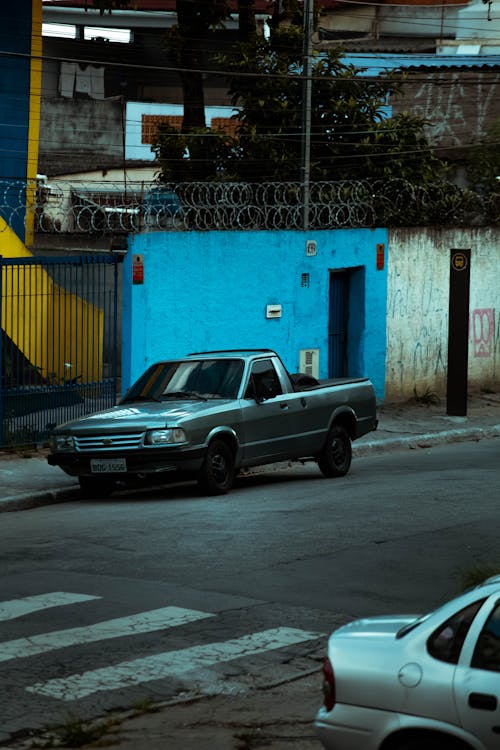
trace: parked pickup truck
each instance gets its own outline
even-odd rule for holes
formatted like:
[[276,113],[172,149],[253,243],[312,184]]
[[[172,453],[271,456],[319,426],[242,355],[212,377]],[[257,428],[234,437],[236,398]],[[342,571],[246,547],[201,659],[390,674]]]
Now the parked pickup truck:
[[351,462],[351,441],[377,428],[374,388],[368,378],[338,379],[319,382],[306,375],[289,375],[279,356],[272,349],[217,351],[191,354],[182,359],[159,362],[149,367],[115,407],[57,426],[51,434],[48,464],[60,466],[66,473],[78,477],[82,491],[89,496],[103,496],[120,487],[135,485],[142,480],[157,484],[186,477],[196,479],[204,492],[215,495],[225,493],[232,487],[235,474],[242,469],[284,460],[315,460],[325,477],[343,476],[348,472]]

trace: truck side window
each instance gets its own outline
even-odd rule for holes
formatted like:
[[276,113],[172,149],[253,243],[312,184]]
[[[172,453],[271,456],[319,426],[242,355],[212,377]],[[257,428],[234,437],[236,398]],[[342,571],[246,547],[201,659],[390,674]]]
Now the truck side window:
[[245,398],[270,399],[282,393],[282,387],[273,364],[271,360],[260,360],[253,363],[248,387],[245,393]]

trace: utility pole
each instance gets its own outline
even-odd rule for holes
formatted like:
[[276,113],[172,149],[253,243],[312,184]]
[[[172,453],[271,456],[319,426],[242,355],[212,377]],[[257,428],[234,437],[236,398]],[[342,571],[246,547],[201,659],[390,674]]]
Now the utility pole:
[[303,218],[303,227],[305,231],[309,228],[310,179],[310,157],[311,131],[312,67],[312,42],[313,0],[304,0],[304,13],[303,68],[303,90],[302,113],[301,171]]

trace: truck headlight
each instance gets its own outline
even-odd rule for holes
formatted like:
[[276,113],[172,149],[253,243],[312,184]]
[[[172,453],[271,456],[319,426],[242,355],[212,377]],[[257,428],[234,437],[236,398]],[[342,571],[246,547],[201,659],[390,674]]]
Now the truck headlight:
[[187,438],[183,429],[179,428],[173,428],[167,429],[161,429],[151,430],[147,432],[145,442],[148,445],[152,445],[179,444],[187,442]]
[[73,436],[69,435],[61,434],[58,434],[50,436],[49,441],[50,450],[53,452],[70,452],[75,450],[75,444]]

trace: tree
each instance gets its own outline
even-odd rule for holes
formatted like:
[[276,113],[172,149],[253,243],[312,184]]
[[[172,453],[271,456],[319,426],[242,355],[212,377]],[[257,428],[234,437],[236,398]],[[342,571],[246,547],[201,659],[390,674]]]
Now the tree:
[[227,0],[204,0],[198,3],[191,0],[177,0],[176,6],[177,16],[177,24],[167,34],[167,51],[176,66],[180,68],[180,75],[183,92],[184,112],[183,131],[188,132],[205,127],[205,114],[202,70],[204,66],[203,52],[205,39],[209,29],[221,23],[229,14]]
[[257,35],[255,11],[255,0],[238,0],[238,20],[239,40],[241,44],[252,44],[256,42]]
[[[444,163],[434,157],[424,130],[426,122],[407,113],[389,117],[388,102],[391,95],[399,92],[405,83],[399,72],[370,77],[363,71],[343,62],[341,49],[315,55],[312,67],[311,136],[311,159],[310,180],[315,181],[334,181],[350,179],[386,179],[394,176],[421,184],[434,179],[444,170]],[[303,33],[294,16],[291,23],[276,26],[269,40],[260,38],[254,43],[240,46],[240,55],[219,56],[218,64],[232,73],[229,86],[232,102],[238,112],[234,117],[237,124],[237,138],[224,137],[204,130],[206,167],[203,171],[207,179],[220,179],[250,182],[281,181],[301,181],[303,133]],[[172,173],[168,165],[168,153],[165,141],[156,148],[163,174]],[[200,156],[198,133],[197,142],[185,141],[187,152]],[[183,159],[182,170],[190,180],[196,171],[188,166],[188,159]]]
[[[442,163],[433,157],[424,132],[425,121],[405,113],[394,118],[387,117],[387,103],[390,95],[399,91],[403,85],[403,77],[396,73],[369,78],[360,74],[360,70],[342,62],[340,50],[316,56],[313,65],[313,81],[311,110],[311,180],[328,180],[397,176],[420,181],[428,179],[442,168]],[[302,62],[302,36],[295,26],[276,29],[270,42],[260,42],[256,49],[242,54],[238,62],[232,65],[234,72],[230,90],[233,103],[238,109],[238,138],[228,150],[225,169],[233,178],[245,180],[299,180],[301,163],[303,93]]]
[[181,133],[174,127],[167,125],[160,125],[157,132],[156,142],[152,145],[152,149],[156,155],[159,166],[157,177],[160,182],[200,182],[209,181],[217,178],[220,166],[223,161],[227,137],[221,133],[217,133],[207,128],[192,129],[189,133]]
[[[228,0],[176,0],[177,24],[167,32],[167,53],[174,65],[179,68],[183,95],[184,108],[183,131],[187,132],[205,127],[204,90],[203,92],[204,42],[208,31],[229,16]],[[242,32],[246,41],[250,41],[252,18],[255,29],[255,13],[252,17],[253,0],[238,0],[243,10],[244,26]],[[87,0],[103,14],[119,8],[129,7],[131,0]]]
[[493,124],[488,131],[485,138],[471,149],[470,155],[467,166],[467,176],[472,187],[480,194],[485,195],[500,193],[500,117]]

